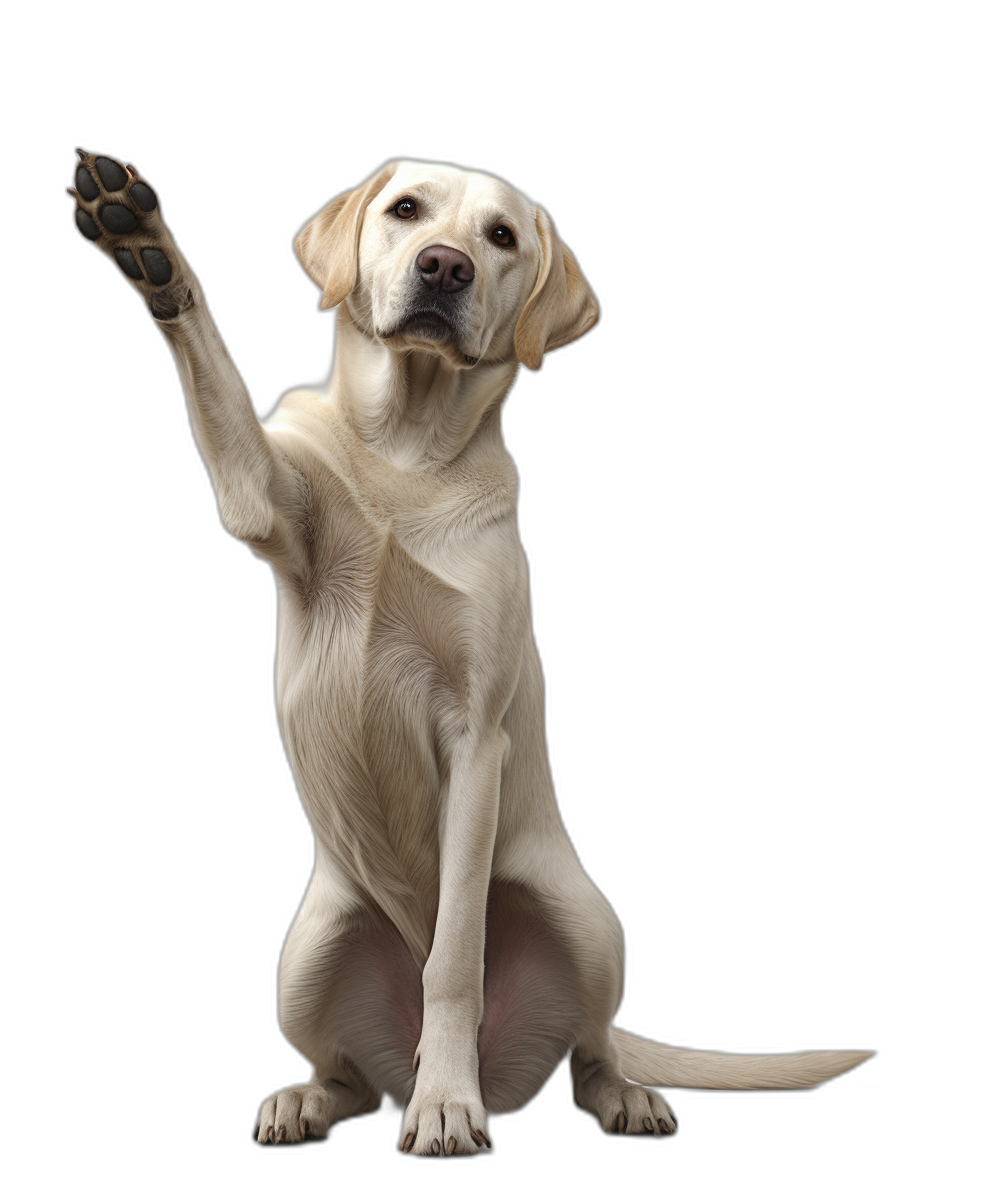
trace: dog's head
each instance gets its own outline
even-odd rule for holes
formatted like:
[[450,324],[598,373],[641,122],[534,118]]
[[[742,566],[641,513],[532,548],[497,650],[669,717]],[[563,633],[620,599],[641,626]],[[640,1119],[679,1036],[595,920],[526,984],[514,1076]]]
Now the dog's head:
[[537,370],[546,351],[571,342],[594,326],[599,307],[573,256],[560,241],[547,215],[507,184],[492,176],[443,165],[400,161],[389,164],[358,188],[336,198],[304,227],[294,245],[302,264],[323,291],[323,309],[343,302],[357,327],[398,351],[419,350],[436,353],[458,368],[516,359]]

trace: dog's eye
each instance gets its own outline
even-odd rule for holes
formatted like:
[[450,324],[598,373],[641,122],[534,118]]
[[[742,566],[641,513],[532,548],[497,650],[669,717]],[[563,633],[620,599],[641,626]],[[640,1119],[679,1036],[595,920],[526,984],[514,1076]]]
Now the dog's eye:
[[490,233],[491,240],[496,244],[504,248],[509,248],[514,245],[515,241],[514,236],[510,229],[503,225],[497,225]]
[[416,217],[418,210],[417,202],[413,199],[408,197],[399,201],[394,207],[394,211],[399,218],[406,220]]

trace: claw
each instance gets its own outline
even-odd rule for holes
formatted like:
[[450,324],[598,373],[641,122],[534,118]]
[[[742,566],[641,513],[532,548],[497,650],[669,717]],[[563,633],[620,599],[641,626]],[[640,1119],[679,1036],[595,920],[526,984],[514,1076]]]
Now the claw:
[[420,1062],[420,1051],[418,1047],[415,1053],[413,1060],[412,1066],[413,1072],[417,1072]]
[[403,1141],[401,1149],[405,1152],[409,1152],[413,1147],[416,1137],[416,1132],[410,1132],[407,1133]]
[[473,1137],[478,1144],[484,1145],[489,1149],[492,1147],[489,1139],[485,1132],[480,1129],[476,1129],[473,1133]]
[[66,192],[70,195],[76,199],[79,199],[79,195],[77,190],[72,187],[67,187]]
[[446,1156],[451,1156],[456,1148],[456,1140],[454,1136],[451,1136],[447,1141],[445,1148],[445,1152]]
[[75,150],[79,156],[82,161],[86,161],[89,154],[79,147],[75,149]]
[[620,1112],[617,1117],[616,1124],[616,1129],[618,1133],[622,1133],[625,1131],[627,1124],[627,1118],[625,1112]]

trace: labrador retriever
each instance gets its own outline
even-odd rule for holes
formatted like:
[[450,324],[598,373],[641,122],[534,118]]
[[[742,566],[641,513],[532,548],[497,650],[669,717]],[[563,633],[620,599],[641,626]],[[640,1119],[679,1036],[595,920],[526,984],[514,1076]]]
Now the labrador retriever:
[[315,1067],[312,1082],[279,1090],[262,1104],[254,1135],[263,1144],[322,1137],[337,1120],[376,1109],[386,1091],[405,1107],[400,1148],[418,1155],[453,1155],[489,1148],[487,1113],[523,1107],[570,1051],[574,1099],[612,1133],[671,1135],[677,1120],[652,1085],[722,1088],[803,1088],[849,1069],[871,1054],[851,1051],[744,1056],[668,1047],[612,1026],[623,985],[623,932],[611,907],[581,866],[558,811],[546,753],[543,676],[531,627],[527,565],[516,526],[516,471],[501,437],[501,407],[521,365],[538,370],[545,354],[587,333],[599,316],[595,296],[546,213],[494,176],[430,163],[394,162],[323,208],[296,237],[296,254],[322,292],[321,308],[337,308],[337,351],[328,390],[292,390],[261,423],[207,309],[200,285],[166,227],[156,193],[131,166],[81,151],[73,189],[78,229],[111,257],[144,299],[177,360],[196,440],[213,481],[224,527],[274,566],[280,599],[275,690],[284,745],[317,843],[314,873],[283,950],[278,978],[282,1031]]

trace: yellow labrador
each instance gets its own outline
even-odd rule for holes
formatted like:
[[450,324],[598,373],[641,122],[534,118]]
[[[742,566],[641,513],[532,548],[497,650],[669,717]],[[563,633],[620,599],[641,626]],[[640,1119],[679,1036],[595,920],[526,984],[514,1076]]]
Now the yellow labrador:
[[259,1142],[295,1142],[324,1135],[332,1122],[376,1108],[386,1091],[405,1106],[400,1147],[417,1154],[461,1154],[489,1147],[487,1111],[510,1111],[529,1100],[570,1050],[575,1100],[612,1132],[672,1134],[676,1119],[651,1085],[733,1088],[809,1087],[862,1061],[863,1051],[739,1056],[666,1047],[611,1026],[622,992],[623,940],[618,918],[582,867],[560,819],[547,760],[542,673],[531,628],[527,568],[516,525],[516,472],[501,435],[501,406],[521,364],[538,370],[545,352],[574,340],[592,327],[599,313],[593,293],[544,212],[496,177],[440,165],[394,162],[323,209],[297,237],[296,252],[338,317],[337,361],[327,392],[291,391],[266,424],[260,422],[212,321],[197,280],[164,225],[156,194],[135,172],[110,158],[81,153],[74,190],[78,229],[113,257],[147,302],[178,361],[196,439],[214,482],[224,527],[273,563],[280,592],[276,687],[283,740],[317,841],[313,877],[282,954],[279,1011],[284,1033],[315,1067],[313,1082],[280,1090],[262,1105],[256,1130]]

